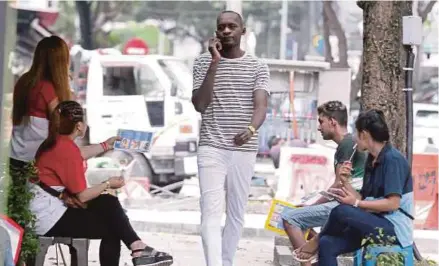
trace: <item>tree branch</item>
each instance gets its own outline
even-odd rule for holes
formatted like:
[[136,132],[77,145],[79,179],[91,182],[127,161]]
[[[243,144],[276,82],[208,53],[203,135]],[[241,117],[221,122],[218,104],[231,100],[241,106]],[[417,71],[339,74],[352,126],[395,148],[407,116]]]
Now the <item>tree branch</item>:
[[99,32],[105,23],[106,23],[115,19],[120,13],[129,3],[130,2],[114,2],[115,6],[111,7],[110,2],[104,1],[99,1],[97,6],[95,10],[95,13],[93,23],[93,33]]
[[296,31],[300,30],[300,26],[293,22],[288,22],[288,25],[287,25],[290,29],[294,31],[294,30],[298,30]]
[[[323,33],[324,38],[325,48],[325,61],[330,63],[332,66],[334,62],[334,60],[332,56],[332,49],[330,41],[330,33],[329,20],[327,15],[325,11],[323,10],[322,9],[323,21],[323,27],[324,35]],[[323,1],[323,5],[329,4],[327,2],[327,1]]]
[[181,35],[177,33],[180,31],[184,33],[183,34],[184,36],[192,38],[198,42],[202,41],[202,38],[201,38],[195,34],[193,34],[188,30],[182,27],[176,26],[169,29],[167,29],[163,32],[166,34],[171,34],[173,33],[179,35]]
[[426,6],[421,11],[421,7],[418,7],[418,13],[422,20],[422,22],[425,22],[429,13],[431,12],[433,8],[437,1],[438,0],[430,0]]
[[347,41],[344,30],[334,10],[332,5],[334,1],[323,1],[323,11],[328,23],[324,23],[329,25],[329,27],[333,29],[336,36],[338,40],[338,49],[339,59],[337,65],[339,67],[349,67],[348,63],[347,46]]

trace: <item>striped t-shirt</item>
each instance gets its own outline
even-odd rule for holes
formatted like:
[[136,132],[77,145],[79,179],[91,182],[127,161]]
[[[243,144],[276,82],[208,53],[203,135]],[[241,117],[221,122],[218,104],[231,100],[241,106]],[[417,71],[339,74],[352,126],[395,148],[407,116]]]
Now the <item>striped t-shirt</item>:
[[[221,149],[251,152],[256,152],[258,148],[258,138],[256,133],[246,144],[239,147],[235,145],[233,140],[235,135],[246,129],[250,125],[253,112],[253,92],[261,89],[268,92],[269,74],[268,66],[260,61],[257,57],[245,53],[242,57],[233,59],[225,58],[221,58],[217,68],[214,84],[212,101],[205,111],[202,115],[202,123],[200,131],[199,146],[209,146]],[[204,53],[197,58],[194,63],[193,80],[193,89],[198,90],[203,82],[211,62],[211,57],[210,53]]]

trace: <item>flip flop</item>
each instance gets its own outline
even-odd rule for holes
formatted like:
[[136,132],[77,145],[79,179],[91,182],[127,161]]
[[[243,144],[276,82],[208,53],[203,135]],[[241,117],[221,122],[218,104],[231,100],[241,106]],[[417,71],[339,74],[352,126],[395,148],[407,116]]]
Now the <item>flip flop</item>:
[[[317,254],[317,250],[313,251],[315,252],[299,251],[302,248],[299,248],[295,250],[292,253],[294,260],[298,261],[299,262],[305,263],[306,262],[316,263],[318,261]],[[298,252],[313,255],[308,258],[309,259],[304,259],[298,258]]]

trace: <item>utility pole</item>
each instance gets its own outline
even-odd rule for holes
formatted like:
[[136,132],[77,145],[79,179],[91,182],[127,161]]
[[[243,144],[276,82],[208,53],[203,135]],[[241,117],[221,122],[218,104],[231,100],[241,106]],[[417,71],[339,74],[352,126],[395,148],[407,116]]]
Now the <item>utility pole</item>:
[[280,35],[280,52],[279,50],[280,59],[286,59],[286,50],[287,40],[288,20],[288,2],[287,0],[283,0],[282,3],[281,16]]
[[[12,96],[13,80],[13,76],[11,68],[13,67],[14,49],[16,42],[17,13],[16,9],[10,7],[10,1],[0,1],[0,103],[2,104],[2,108],[0,108],[0,128],[2,129],[0,132],[0,138],[3,142],[8,136],[3,135],[11,128],[6,129],[7,126],[12,126],[6,121],[10,119],[10,114],[7,110],[12,110],[12,97],[9,98],[8,95]],[[0,206],[1,210],[5,210],[6,197],[4,194],[0,196]],[[1,145],[0,154],[1,158],[6,158],[7,154],[3,154],[8,151],[4,146],[4,141]],[[6,184],[5,180],[0,180],[0,191],[5,191],[6,187],[3,186]],[[0,171],[7,171],[4,164],[0,164]]]

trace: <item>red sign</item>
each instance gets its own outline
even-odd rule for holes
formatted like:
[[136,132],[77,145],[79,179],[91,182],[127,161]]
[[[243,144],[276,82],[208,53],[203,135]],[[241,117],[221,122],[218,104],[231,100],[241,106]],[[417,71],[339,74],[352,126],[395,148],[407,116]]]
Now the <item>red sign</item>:
[[147,55],[149,52],[149,48],[145,41],[139,38],[133,38],[126,43],[123,49],[123,54],[132,55]]
[[414,154],[413,159],[413,167],[412,171],[413,179],[413,185],[416,215],[415,225],[417,228],[426,229],[438,230],[438,218],[437,214],[438,202],[438,155]]

